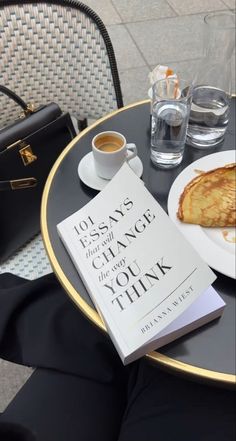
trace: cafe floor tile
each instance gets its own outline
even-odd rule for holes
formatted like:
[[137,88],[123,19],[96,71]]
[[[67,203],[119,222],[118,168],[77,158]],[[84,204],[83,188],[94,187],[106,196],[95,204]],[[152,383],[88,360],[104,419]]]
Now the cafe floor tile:
[[114,49],[116,56],[118,67],[119,70],[124,69],[143,66],[146,64],[144,59],[142,55],[131,37],[124,24],[120,25],[115,25],[107,26],[107,29],[113,44]]
[[120,16],[117,12],[115,7],[110,0],[87,0],[83,2],[95,11],[103,21],[105,25],[116,24],[120,23],[122,22],[122,18]]
[[142,20],[157,19],[167,17],[175,16],[176,14],[172,8],[167,1],[163,0],[148,0],[148,2],[141,0],[115,0],[114,4],[122,19],[125,23],[129,22],[144,21]]
[[225,7],[225,3],[221,0],[197,0],[199,1],[193,0],[168,0],[168,2],[179,15],[198,14],[196,13],[206,12],[214,10],[213,11],[226,9]]
[[145,67],[138,67],[138,68],[121,71],[120,72],[121,87],[123,92],[124,98],[124,105],[129,104],[141,100],[148,98],[147,90],[148,92],[149,84],[148,75],[149,71],[148,67],[144,66]]
[[18,391],[29,377],[32,373],[33,370],[31,368],[18,365],[14,363],[10,363],[4,360],[0,359],[0,414],[14,397]]
[[127,28],[142,54],[148,64],[162,64],[165,60],[176,61],[181,61],[191,59],[195,59],[201,57],[203,52],[202,29],[203,23],[203,15],[176,17],[160,20],[152,20],[135,23],[131,23],[127,24]]

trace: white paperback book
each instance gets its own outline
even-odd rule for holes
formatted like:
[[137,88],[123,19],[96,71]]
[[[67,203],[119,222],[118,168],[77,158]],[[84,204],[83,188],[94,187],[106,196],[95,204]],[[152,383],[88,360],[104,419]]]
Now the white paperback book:
[[125,163],[105,188],[83,207],[57,225],[58,232],[94,304],[101,315],[112,340],[124,364],[131,362],[148,352],[170,342],[196,328],[221,315],[225,304],[215,290],[210,286],[215,279],[215,275],[180,232],[159,204],[127,164]]

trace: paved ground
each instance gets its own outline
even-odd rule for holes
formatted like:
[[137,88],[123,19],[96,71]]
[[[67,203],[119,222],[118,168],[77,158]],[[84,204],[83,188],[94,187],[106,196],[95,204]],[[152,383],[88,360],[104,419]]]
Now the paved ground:
[[[202,30],[203,18],[208,12],[235,9],[235,0],[112,0],[87,0],[87,5],[94,9],[104,22],[112,41],[117,59],[124,99],[125,104],[147,98],[147,91],[149,87],[148,74],[158,63],[165,64],[173,68],[186,78],[191,77],[196,69],[201,59],[202,47]],[[19,366],[0,360],[0,413],[5,408],[32,372],[32,369]]]

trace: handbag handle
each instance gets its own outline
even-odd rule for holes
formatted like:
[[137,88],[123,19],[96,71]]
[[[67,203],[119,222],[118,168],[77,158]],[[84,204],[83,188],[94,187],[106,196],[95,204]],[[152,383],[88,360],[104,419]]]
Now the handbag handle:
[[[13,180],[5,181],[0,181],[0,191],[13,190],[22,189],[30,187],[35,187],[33,186],[37,185],[37,180],[33,177],[29,177],[31,178],[25,178]],[[33,113],[33,109],[32,105],[28,104],[27,104],[16,94],[5,86],[1,85],[0,86],[0,92],[1,92],[6,95],[10,98],[14,100],[19,106],[21,106],[25,115],[26,116],[32,113]]]
[[24,100],[11,90],[5,86],[1,85],[0,86],[0,92],[1,92],[6,95],[13,100],[21,107],[22,107],[25,117],[26,116],[33,113],[34,111],[34,107],[32,104],[28,104],[24,102]]

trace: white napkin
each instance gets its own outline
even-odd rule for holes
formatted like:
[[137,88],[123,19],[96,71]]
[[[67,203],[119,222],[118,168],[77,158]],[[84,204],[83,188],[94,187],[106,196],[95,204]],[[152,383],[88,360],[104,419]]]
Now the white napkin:
[[149,74],[148,76],[151,86],[157,81],[161,79],[163,79],[169,77],[177,78],[177,76],[172,69],[167,66],[165,66],[158,64]]
[[[170,78],[176,78],[177,83],[178,81],[177,73],[176,75],[173,70],[167,66],[162,65],[158,64],[148,75],[148,76],[151,86],[148,91],[148,95],[151,100],[152,98],[152,87],[155,82],[161,79]],[[180,94],[181,95],[180,91],[178,91],[176,98],[179,98]]]

